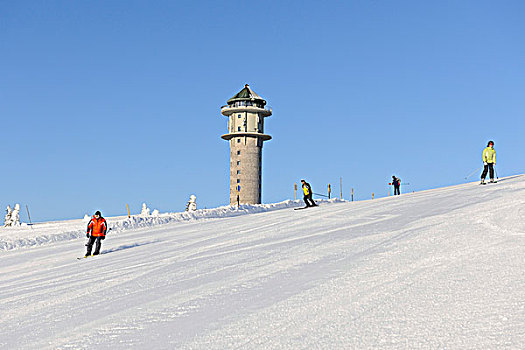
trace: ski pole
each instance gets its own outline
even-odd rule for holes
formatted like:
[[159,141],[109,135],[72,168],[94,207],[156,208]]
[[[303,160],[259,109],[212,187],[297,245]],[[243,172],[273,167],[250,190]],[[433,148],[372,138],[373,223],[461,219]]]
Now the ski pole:
[[314,193],[313,194],[315,195],[324,197],[328,198],[328,196],[322,194]]
[[467,179],[473,175],[477,172],[478,172],[482,169],[484,168],[482,167],[480,168],[475,170],[467,176],[464,178]]
[[499,180],[499,179],[496,167],[494,165],[494,170],[496,175],[496,179]]

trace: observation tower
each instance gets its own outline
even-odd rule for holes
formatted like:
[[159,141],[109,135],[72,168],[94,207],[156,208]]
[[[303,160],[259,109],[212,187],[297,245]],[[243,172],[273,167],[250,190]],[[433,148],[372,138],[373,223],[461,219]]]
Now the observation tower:
[[271,139],[270,135],[264,134],[264,118],[272,115],[272,109],[265,107],[266,101],[258,95],[246,84],[242,90],[227,101],[227,105],[221,107],[221,114],[228,117],[228,133],[221,136],[224,140],[229,141],[231,153],[230,162],[230,205],[236,205],[239,194],[239,204],[261,204],[262,162],[262,152],[263,142]]

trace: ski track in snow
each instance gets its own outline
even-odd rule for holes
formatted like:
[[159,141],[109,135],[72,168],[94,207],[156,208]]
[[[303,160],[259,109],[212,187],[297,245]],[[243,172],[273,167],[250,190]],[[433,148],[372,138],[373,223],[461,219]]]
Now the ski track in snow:
[[[118,229],[103,242],[103,255],[77,261],[83,253],[85,239],[63,238],[30,247],[23,245],[0,253],[0,348],[7,349],[403,349],[524,349],[525,342],[525,176],[517,176],[483,187],[473,183],[393,197],[350,203],[324,203],[318,208],[299,211],[285,208],[299,205],[291,201],[253,215],[191,218],[149,223],[140,222]],[[74,222],[48,224],[67,231],[75,224],[85,226],[80,219]],[[29,239],[49,234],[35,225]]]

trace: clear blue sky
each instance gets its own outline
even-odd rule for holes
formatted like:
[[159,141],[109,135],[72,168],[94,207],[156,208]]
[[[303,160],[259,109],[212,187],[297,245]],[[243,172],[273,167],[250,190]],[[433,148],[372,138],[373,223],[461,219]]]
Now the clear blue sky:
[[29,205],[34,221],[77,218],[100,208],[105,216],[124,214],[127,202],[136,213],[143,201],[162,211],[182,211],[191,193],[196,194],[199,208],[228,204],[229,144],[219,138],[227,128],[227,119],[220,115],[220,107],[246,83],[267,100],[274,113],[266,122],[266,132],[273,136],[263,150],[263,202],[275,202],[293,197],[293,184],[305,177],[319,193],[331,182],[336,193],[341,175],[347,199],[352,186],[358,199],[369,199],[371,192],[385,197],[393,173],[409,183],[412,191],[464,182],[464,177],[481,165],[481,152],[490,138],[496,142],[499,176],[524,173],[525,155],[525,44],[524,1],[364,1],[0,1],[0,159],[0,207],[17,202]]

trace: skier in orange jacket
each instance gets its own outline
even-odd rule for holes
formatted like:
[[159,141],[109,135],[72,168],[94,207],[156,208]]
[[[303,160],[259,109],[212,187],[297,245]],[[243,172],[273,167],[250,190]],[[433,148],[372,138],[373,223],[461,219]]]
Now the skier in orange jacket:
[[87,246],[87,251],[85,257],[91,256],[91,251],[94,243],[96,242],[96,246],[93,255],[97,255],[100,253],[101,245],[101,240],[104,240],[107,230],[107,225],[106,221],[102,216],[100,211],[96,211],[92,218],[89,222],[87,226],[87,233],[86,235],[89,239]]

